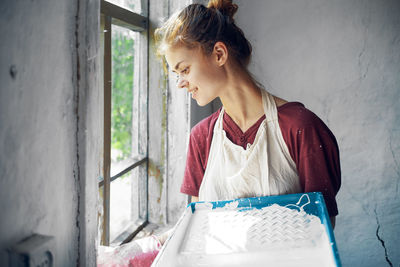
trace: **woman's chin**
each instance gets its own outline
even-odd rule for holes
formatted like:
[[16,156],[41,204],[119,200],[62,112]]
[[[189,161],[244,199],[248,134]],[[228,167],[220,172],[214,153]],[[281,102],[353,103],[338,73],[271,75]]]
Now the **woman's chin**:
[[196,101],[199,107],[200,105],[202,107],[207,105],[207,103],[202,103],[198,101]]
[[206,101],[203,99],[201,99],[193,97],[194,101],[195,99],[196,101],[198,105],[199,106],[203,106],[201,107],[205,106],[211,102],[212,101]]

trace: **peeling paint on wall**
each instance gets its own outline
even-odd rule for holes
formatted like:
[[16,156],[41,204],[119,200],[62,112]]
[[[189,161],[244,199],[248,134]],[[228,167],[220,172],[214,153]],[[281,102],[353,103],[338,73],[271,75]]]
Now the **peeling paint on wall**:
[[149,178],[151,178],[155,179],[157,184],[158,184],[159,190],[159,195],[157,199],[157,202],[160,203],[161,199],[162,192],[163,186],[163,175],[161,170],[163,166],[159,166],[155,164],[153,160],[149,160],[148,171]]
[[[176,89],[175,81],[170,81],[168,65],[164,58],[156,55],[153,32],[156,27],[173,12],[193,2],[189,1],[171,0],[158,5],[154,2],[150,2],[150,27],[150,77],[150,84],[149,113],[150,117],[149,134],[149,156],[151,161],[159,163],[162,179],[162,184],[158,182],[153,181],[149,183],[149,190],[150,196],[149,200],[150,214],[153,222],[165,224],[172,224],[176,222],[180,216],[181,212],[186,205],[187,200],[187,196],[179,192],[179,188],[182,181],[184,170],[184,162],[186,158],[187,139],[190,128],[188,112],[189,107],[188,102],[188,94],[184,91]],[[157,186],[157,195],[155,190]]]

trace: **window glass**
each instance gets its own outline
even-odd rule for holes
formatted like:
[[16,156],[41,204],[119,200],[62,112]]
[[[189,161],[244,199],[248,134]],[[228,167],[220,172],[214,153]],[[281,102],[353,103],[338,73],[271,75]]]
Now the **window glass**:
[[[132,164],[132,157],[137,156],[138,146],[138,114],[137,110],[138,101],[135,87],[138,74],[134,73],[135,57],[135,51],[138,41],[138,33],[116,25],[112,25],[111,49],[112,59],[112,96],[111,119],[111,177],[120,171]],[[138,202],[137,185],[138,179],[137,174],[139,169],[134,169],[110,183],[110,242],[123,241],[119,237],[122,233],[128,230],[132,227],[137,218]],[[132,205],[136,202],[136,206]]]
[[142,10],[141,5],[141,0],[107,0],[107,2],[109,2],[115,5],[117,5],[124,8],[136,13],[141,14]]
[[[147,176],[146,159],[147,153],[147,86],[144,82],[147,71],[147,43],[146,34],[133,31],[123,27],[111,24],[115,22],[111,13],[119,10],[112,11],[105,9],[106,14],[101,14],[100,20],[101,24],[100,38],[101,44],[100,50],[103,56],[100,67],[106,81],[101,80],[100,84],[104,89],[104,108],[105,112],[104,129],[104,150],[108,152],[104,156],[104,177],[108,178],[107,183],[99,176],[99,209],[98,213],[99,223],[99,239],[103,245],[119,244],[145,222],[142,218],[147,218],[147,190]],[[122,14],[126,17],[132,15],[131,10],[140,14],[140,0],[132,1],[123,1],[113,0],[107,1],[124,8],[129,8]],[[126,174],[120,177],[121,172]],[[109,179],[113,179],[108,185]]]
[[133,134],[136,130],[138,122],[136,118],[136,113],[134,94],[134,77],[136,76],[134,72],[134,65],[135,45],[138,33],[132,31],[112,24],[112,98],[111,131],[111,168],[119,169],[119,165],[136,154],[135,152],[137,143]]
[[123,232],[129,233],[133,232],[136,228],[134,224],[137,218],[138,209],[137,178],[138,169],[136,168],[117,179],[111,182],[110,189],[110,243],[114,242],[119,243],[125,239],[128,235],[118,238]]

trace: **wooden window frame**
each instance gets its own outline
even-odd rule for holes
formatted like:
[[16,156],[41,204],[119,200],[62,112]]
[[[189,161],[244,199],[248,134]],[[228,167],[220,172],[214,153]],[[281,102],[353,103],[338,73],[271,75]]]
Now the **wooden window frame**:
[[[136,229],[132,232],[126,232],[121,235],[123,238],[121,244],[131,241],[148,223],[148,186],[147,182],[148,154],[148,48],[149,44],[148,17],[133,12],[129,10],[113,4],[104,0],[101,0],[100,10],[101,14],[104,18],[104,85],[104,140],[103,149],[104,153],[103,160],[103,179],[99,181],[99,188],[103,187],[103,219],[100,223],[102,223],[101,244],[106,246],[110,245],[110,188],[111,182],[119,178],[135,168],[139,167],[139,208],[138,221],[134,223]],[[134,95],[137,99],[138,106],[133,107],[138,115],[137,131],[134,135],[138,140],[134,139],[138,146],[139,157],[131,158],[127,159],[122,169],[111,172],[111,114],[112,92],[112,57],[111,52],[112,24],[120,26],[140,33],[140,43],[138,49],[140,51],[140,61],[135,60],[134,73],[140,75],[138,81],[134,86],[135,90]],[[148,13],[148,1],[142,0],[146,6],[144,13]],[[135,56],[139,54],[135,52]]]

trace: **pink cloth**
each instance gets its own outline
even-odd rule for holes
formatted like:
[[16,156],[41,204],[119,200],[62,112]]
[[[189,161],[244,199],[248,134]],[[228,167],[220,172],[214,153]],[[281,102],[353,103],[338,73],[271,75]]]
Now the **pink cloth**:
[[123,245],[115,247],[111,247],[101,246],[98,248],[97,267],[133,267],[131,266],[146,267],[151,266],[151,265],[158,253],[161,248],[161,244],[158,239],[154,236],[151,236],[140,239],[138,239]]
[[158,254],[159,251],[153,251],[151,252],[145,253],[138,255],[129,261],[129,267],[150,267],[152,263]]

